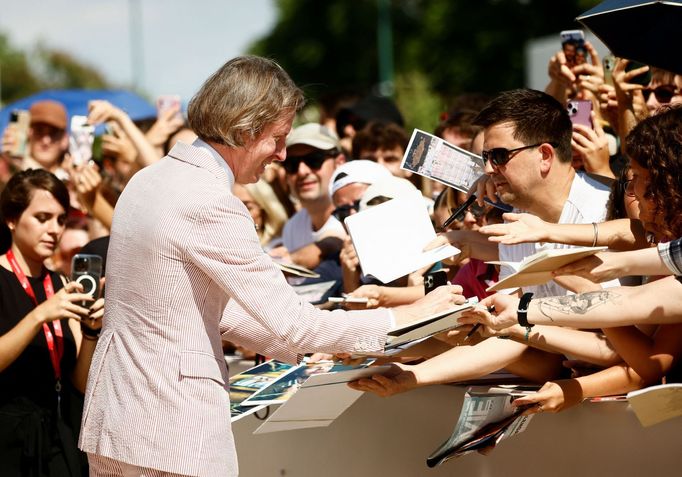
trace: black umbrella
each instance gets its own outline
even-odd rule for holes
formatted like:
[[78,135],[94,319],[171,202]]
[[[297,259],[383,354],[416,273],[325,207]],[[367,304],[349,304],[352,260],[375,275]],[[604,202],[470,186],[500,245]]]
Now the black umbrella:
[[682,74],[682,53],[679,48],[682,43],[682,0],[607,0],[576,18],[597,36],[616,56],[637,61],[677,73]]

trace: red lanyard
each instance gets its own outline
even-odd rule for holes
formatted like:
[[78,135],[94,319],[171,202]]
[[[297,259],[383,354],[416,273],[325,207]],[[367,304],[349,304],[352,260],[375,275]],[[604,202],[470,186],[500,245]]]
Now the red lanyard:
[[[58,384],[61,377],[61,371],[60,362],[64,352],[63,335],[60,321],[55,319],[52,323],[54,328],[54,337],[48,324],[43,322],[43,329],[55,374]],[[24,290],[32,300],[37,307],[38,305],[36,296],[29,281],[17,261],[11,249],[9,249],[6,255],[12,269]],[[49,272],[46,272],[43,282],[44,291],[47,299],[51,298],[54,294],[54,287]]]

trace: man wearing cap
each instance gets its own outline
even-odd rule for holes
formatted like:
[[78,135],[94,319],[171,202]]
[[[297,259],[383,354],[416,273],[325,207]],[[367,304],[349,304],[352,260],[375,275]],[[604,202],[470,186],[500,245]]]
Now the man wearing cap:
[[[28,133],[28,145],[29,157],[25,158],[21,168],[42,168],[54,173],[58,170],[68,148],[67,119],[66,109],[61,103],[50,100],[34,102],[30,108],[30,127]],[[10,150],[16,139],[16,131],[8,127],[3,136],[3,152]]]
[[[335,207],[332,215],[341,222],[348,216],[359,211],[359,204],[363,194],[371,184],[392,177],[388,169],[375,162],[367,160],[355,160],[346,163],[337,168],[332,177],[329,186],[329,194]],[[359,264],[355,250],[349,237],[346,237],[340,253],[340,259],[342,270],[343,286],[344,292],[351,292],[360,285],[360,271]]]
[[283,248],[274,249],[270,254],[281,256],[288,252],[290,261],[314,270],[326,259],[334,258],[339,251],[346,235],[342,224],[331,215],[334,208],[328,193],[331,176],[337,167],[345,162],[345,158],[340,149],[336,135],[328,127],[315,123],[308,123],[294,129],[286,139],[286,149],[287,157],[283,164],[288,184],[293,195],[300,201],[301,209],[285,223],[283,230]]

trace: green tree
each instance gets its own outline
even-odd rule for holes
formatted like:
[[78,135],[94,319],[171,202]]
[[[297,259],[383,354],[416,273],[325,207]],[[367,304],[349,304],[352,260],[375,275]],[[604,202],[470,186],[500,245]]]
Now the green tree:
[[109,87],[108,82],[104,79],[103,75],[94,68],[81,62],[68,53],[60,50],[52,49],[40,45],[29,51],[23,51],[14,47],[6,35],[0,33],[0,105],[9,103],[45,89],[78,88],[87,88],[92,89]]
[[[524,82],[524,48],[529,39],[556,33],[563,29],[580,28],[573,19],[599,0],[569,0],[558,2],[536,0],[392,0],[390,12],[392,27],[396,98],[411,126],[429,116],[435,123],[438,112],[445,109],[453,97],[464,92],[491,93],[522,86]],[[313,100],[324,92],[353,89],[362,92],[371,91],[378,84],[377,21],[377,0],[324,0],[278,0],[278,19],[272,31],[252,45],[251,52],[276,59]]]
[[68,53],[63,51],[46,48],[44,45],[39,45],[37,52],[41,65],[41,78],[44,85],[51,88],[73,88],[94,89],[107,88],[108,84],[103,75],[95,68],[81,62]]
[[36,78],[29,65],[25,54],[12,46],[6,36],[0,33],[0,84],[1,90],[0,105],[28,95],[36,91],[40,88],[40,81]]

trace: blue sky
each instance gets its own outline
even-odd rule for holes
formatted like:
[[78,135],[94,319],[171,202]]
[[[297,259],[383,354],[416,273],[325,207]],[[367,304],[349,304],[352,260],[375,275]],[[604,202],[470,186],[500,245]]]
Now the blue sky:
[[0,31],[8,35],[12,44],[23,49],[32,49],[39,40],[49,46],[67,51],[80,60],[97,68],[114,84],[125,87],[134,84],[133,75],[129,14],[131,2],[138,2],[141,12],[142,50],[144,60],[142,86],[151,98],[164,94],[179,94],[185,103],[209,75],[227,60],[244,52],[251,42],[268,32],[275,23],[275,0],[12,0],[3,3],[0,9]]

